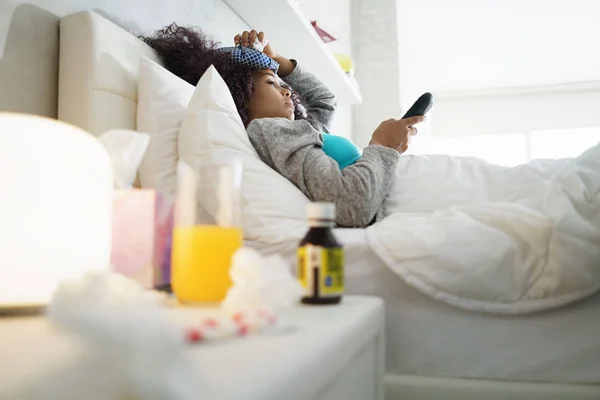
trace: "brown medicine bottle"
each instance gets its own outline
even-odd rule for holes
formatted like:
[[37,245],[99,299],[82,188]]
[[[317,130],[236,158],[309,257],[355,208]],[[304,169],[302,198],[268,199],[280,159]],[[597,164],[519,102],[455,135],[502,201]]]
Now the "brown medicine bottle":
[[312,203],[307,205],[307,216],[310,229],[300,243],[298,250],[298,266],[297,270],[298,278],[305,291],[302,302],[306,304],[326,305],[340,303],[344,289],[344,259],[343,246],[338,242],[333,233],[336,212],[335,205],[331,203]]

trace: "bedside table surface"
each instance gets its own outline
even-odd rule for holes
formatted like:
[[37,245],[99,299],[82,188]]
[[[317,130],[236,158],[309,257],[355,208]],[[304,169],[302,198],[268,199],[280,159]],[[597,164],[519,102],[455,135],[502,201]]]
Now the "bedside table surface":
[[[199,346],[191,350],[195,365],[204,382],[219,392],[226,399],[274,399],[277,393],[284,393],[299,399],[312,399],[369,342],[383,329],[383,301],[376,298],[347,296],[339,306],[302,306],[293,310],[290,317],[298,327],[295,332],[279,335],[260,335],[222,344],[216,343],[211,346]],[[203,314],[201,310],[177,308],[175,317],[181,321],[187,321]]]
[[[288,318],[296,328],[289,332],[281,334],[253,335],[243,338],[190,346],[188,354],[192,361],[193,374],[202,385],[202,393],[207,391],[222,399],[273,399],[283,395],[287,398],[300,399],[312,399],[322,392],[360,351],[383,331],[384,319],[383,301],[377,298],[356,296],[345,296],[341,305],[327,306],[299,306],[290,311]],[[23,318],[0,318],[0,382],[9,383],[21,382],[31,378],[31,374],[42,373],[59,365],[77,353],[68,337],[54,329],[50,321],[43,317]],[[176,322],[193,323],[205,317],[218,313],[218,309],[197,307],[173,307],[169,312]]]

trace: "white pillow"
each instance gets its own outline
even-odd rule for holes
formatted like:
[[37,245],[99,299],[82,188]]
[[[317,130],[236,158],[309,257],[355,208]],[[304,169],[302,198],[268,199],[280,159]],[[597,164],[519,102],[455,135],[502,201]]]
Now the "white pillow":
[[199,81],[181,126],[178,145],[180,160],[194,167],[198,162],[225,160],[235,158],[241,160],[243,167],[242,212],[242,225],[245,239],[267,243],[278,243],[289,240],[298,240],[306,231],[305,207],[309,200],[296,186],[261,161],[250,142],[227,85],[212,65]]
[[142,188],[154,188],[160,191],[171,195],[175,194],[176,172],[176,166],[178,161],[177,144],[177,138],[180,126],[190,100],[194,92],[194,86],[176,76],[155,62],[144,56],[141,56],[139,73],[138,90],[137,130],[150,134],[150,142],[139,169],[139,177]]

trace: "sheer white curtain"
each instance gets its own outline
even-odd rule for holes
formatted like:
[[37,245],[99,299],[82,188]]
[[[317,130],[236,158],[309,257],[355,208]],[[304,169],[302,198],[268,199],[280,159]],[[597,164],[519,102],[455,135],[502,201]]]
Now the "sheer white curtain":
[[600,0],[502,0],[399,0],[399,31],[401,47],[401,103],[406,110],[423,91],[433,91],[436,100],[427,124],[421,127],[411,153],[438,153],[479,157],[498,164],[514,165],[536,158],[559,158],[576,156],[587,148],[600,142],[600,53],[597,49],[596,38],[600,37]]
[[[435,109],[431,116],[431,134],[428,142],[421,152],[471,156],[479,157],[498,164],[515,165],[537,158],[552,158],[575,157],[588,148],[600,142],[600,82],[540,86],[498,90],[460,91],[452,93],[440,93],[437,97]],[[470,110],[466,115],[462,110]]]

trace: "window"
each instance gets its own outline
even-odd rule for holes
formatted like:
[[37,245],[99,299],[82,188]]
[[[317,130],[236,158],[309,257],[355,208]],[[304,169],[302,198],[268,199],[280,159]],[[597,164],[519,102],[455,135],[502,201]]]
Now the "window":
[[427,145],[420,145],[418,153],[438,153],[462,156],[474,156],[496,164],[511,166],[541,158],[567,158],[576,157],[584,151],[600,142],[600,114],[597,109],[600,102],[600,85],[600,81],[525,87],[446,92],[438,93],[436,102],[430,114]]
[[492,163],[501,165],[512,166],[521,164],[527,161],[527,145],[526,136],[522,134],[510,134],[508,135],[484,135],[472,136],[431,138],[428,148],[428,153],[433,154],[447,154],[455,156],[467,156],[480,158]]
[[479,157],[498,164],[512,165],[538,158],[554,158],[573,157],[600,141],[600,52],[594,51],[600,31],[598,20],[600,1],[591,0],[579,1],[557,0],[553,1],[525,0],[484,1],[464,0],[404,0],[398,3],[398,23],[400,98],[403,110],[407,110],[422,92],[433,92],[435,99],[431,114],[431,133],[429,138],[416,139],[411,153],[441,153]]
[[491,135],[481,135],[454,137],[430,137],[425,143],[421,143],[416,153],[425,154],[446,154],[456,156],[467,156],[476,157],[495,164],[510,166],[518,165],[535,159],[544,158],[555,159],[576,157],[589,148],[600,143],[600,127],[589,128],[550,130],[542,130],[521,134]]
[[594,146],[600,142],[600,127],[594,128],[584,128],[569,130],[562,129],[558,130],[534,131],[529,134],[530,146],[530,159],[545,158],[557,158],[576,157],[589,148]]

